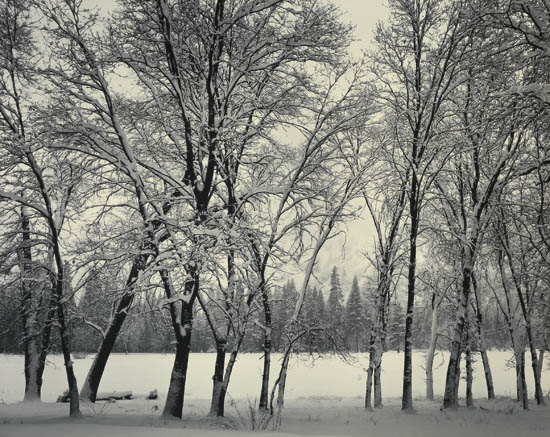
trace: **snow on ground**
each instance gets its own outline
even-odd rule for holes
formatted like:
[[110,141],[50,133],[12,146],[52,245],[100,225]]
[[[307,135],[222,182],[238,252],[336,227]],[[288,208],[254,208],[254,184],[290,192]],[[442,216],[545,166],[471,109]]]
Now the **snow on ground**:
[[[474,384],[475,410],[462,408],[456,411],[440,411],[446,368],[443,355],[437,358],[434,382],[436,402],[424,402],[424,352],[414,353],[414,392],[416,414],[403,414],[400,409],[403,353],[390,352],[384,356],[382,380],[385,408],[367,413],[363,407],[366,360],[366,354],[354,355],[348,364],[335,357],[327,357],[313,361],[309,358],[294,358],[289,375],[286,402],[280,433],[285,435],[416,436],[548,436],[550,432],[550,407],[537,407],[532,400],[530,411],[522,411],[519,405],[509,399],[515,392],[515,371],[506,364],[511,356],[510,352],[491,351],[490,357],[498,400],[490,402],[482,399],[486,396],[481,362],[476,363]],[[226,410],[228,419],[207,418],[215,354],[191,354],[183,421],[165,421],[160,416],[167,387],[173,356],[160,354],[114,354],[109,361],[99,391],[133,390],[136,400],[82,405],[83,419],[67,419],[68,405],[52,403],[65,388],[66,382],[61,356],[51,356],[44,378],[43,397],[44,403],[22,404],[24,381],[22,356],[0,355],[0,413],[0,437],[63,436],[93,437],[104,436],[186,436],[211,437],[251,435],[242,431],[250,425],[249,407],[258,396],[262,363],[260,354],[242,354],[238,360],[230,385]],[[75,361],[75,371],[80,384],[92,361],[92,356]],[[546,368],[543,377],[543,389],[545,394],[550,392],[550,369]],[[144,395],[154,388],[159,389],[160,400],[145,400]],[[272,373],[277,371],[280,355],[274,355]],[[530,367],[527,371],[530,395],[533,391]],[[271,436],[280,435],[270,431]]]
[[[308,356],[299,356],[292,359],[287,385],[286,398],[291,399],[314,396],[360,397],[364,395],[365,369],[368,364],[367,354],[353,354],[347,363],[332,355],[313,360]],[[161,393],[167,392],[173,359],[171,354],[113,354],[108,361],[99,391],[131,390],[135,393],[147,393],[155,388]],[[256,399],[259,395],[262,367],[262,354],[239,354],[229,388],[229,395],[236,399]],[[24,391],[24,376],[23,357],[19,355],[0,355],[0,402],[11,403],[22,400]],[[193,353],[190,358],[186,394],[190,398],[206,399],[210,397],[215,354],[207,353]],[[515,369],[506,365],[512,356],[510,351],[493,351],[489,353],[497,395],[512,396],[515,392]],[[382,388],[385,397],[400,397],[402,389],[403,353],[387,352],[383,359]],[[66,378],[61,354],[48,357],[41,398],[47,402],[54,402],[66,387]],[[425,352],[418,351],[413,354],[413,395],[420,398],[425,394]],[[445,356],[439,355],[435,358],[434,371],[434,395],[442,397],[446,370]],[[482,365],[480,358],[474,365],[474,398],[483,398],[486,394]],[[74,366],[77,379],[80,386],[92,362],[93,354],[83,359],[74,359]],[[547,366],[542,379],[544,392],[550,391],[550,370]],[[281,354],[273,354],[271,371],[273,376],[279,370]],[[529,393],[534,393],[530,364],[526,368]]]

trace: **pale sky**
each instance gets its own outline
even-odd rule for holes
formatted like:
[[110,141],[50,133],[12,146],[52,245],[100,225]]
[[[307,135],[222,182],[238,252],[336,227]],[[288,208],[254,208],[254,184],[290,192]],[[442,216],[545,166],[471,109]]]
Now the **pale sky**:
[[353,48],[357,50],[364,48],[368,45],[372,38],[377,22],[387,16],[387,10],[385,4],[387,0],[333,0],[333,2],[341,8],[345,13],[344,19],[355,26],[355,34],[358,41],[354,44]]
[[[360,286],[363,282],[364,276],[368,263],[363,254],[365,251],[370,252],[373,246],[373,226],[368,217],[368,212],[364,211],[362,217],[348,224],[344,230],[346,235],[341,235],[331,241],[327,242],[320,254],[316,272],[321,285],[325,291],[330,284],[330,276],[333,266],[337,267],[340,273],[342,286],[345,295],[351,289],[351,283],[354,275],[358,275]],[[363,49],[368,48],[373,38],[373,33],[376,27],[376,23],[387,16],[386,0],[333,0],[345,13],[343,19],[355,26],[355,36],[357,40],[352,46],[352,52],[359,55]]]
[[[354,275],[358,275],[361,284],[367,263],[362,253],[371,250],[373,243],[372,225],[368,219],[368,215],[365,211],[362,218],[358,219],[346,226],[344,230],[347,235],[341,235],[327,242],[320,254],[316,271],[321,286],[326,290],[330,282],[330,275],[333,265],[339,269],[344,293],[348,293]],[[387,16],[386,0],[331,0],[341,8],[344,13],[343,20],[355,26],[355,41],[352,45],[352,53],[357,56],[370,45],[377,22]],[[112,9],[116,5],[116,1],[110,0],[85,0],[85,4],[89,7],[98,7],[104,10]],[[297,275],[296,279],[298,287],[301,278]]]

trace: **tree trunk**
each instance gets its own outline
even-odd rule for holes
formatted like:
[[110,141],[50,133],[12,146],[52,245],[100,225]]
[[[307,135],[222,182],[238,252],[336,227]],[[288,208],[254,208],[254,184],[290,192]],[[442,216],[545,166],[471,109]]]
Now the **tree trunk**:
[[[220,395],[222,388],[224,379],[224,375],[226,351],[226,346],[227,344],[225,339],[216,341],[216,359],[214,373],[213,378],[213,387],[210,411],[208,416],[219,416],[219,411]],[[223,411],[221,415],[223,416]]]
[[270,374],[271,356],[271,333],[266,333],[264,339],[264,353],[263,366],[262,381],[260,398],[259,405],[259,409],[262,410],[267,411],[268,407],[269,387]]
[[527,335],[531,357],[531,363],[533,372],[535,391],[535,398],[538,405],[545,405],[544,395],[542,390],[541,381],[541,374],[538,369],[538,360],[536,348],[533,338],[530,317],[527,313],[526,318],[526,326]]
[[365,408],[371,411],[373,407],[372,402],[372,394],[373,376],[375,364],[375,335],[371,334],[370,340],[369,361],[369,366],[367,372],[366,390],[365,399]]
[[446,376],[446,380],[444,396],[443,408],[456,408],[458,404],[457,388],[459,384],[460,360],[461,347],[463,339],[464,328],[468,305],[468,301],[471,283],[471,276],[473,264],[473,255],[470,249],[466,249],[467,251],[462,274],[462,287],[460,295],[459,307],[454,325],[452,345],[451,343],[449,362]]
[[273,415],[274,413],[274,408],[273,404],[275,395],[275,391],[278,387],[277,408],[280,414],[280,412],[284,406],[284,394],[286,383],[287,371],[293,344],[293,341],[296,341],[299,337],[290,341],[285,350],[281,367],[278,377],[275,382],[272,389],[271,393],[270,408],[270,414]]
[[467,346],[465,356],[466,354],[466,403],[467,407],[472,408],[474,407],[472,391],[473,377],[472,357],[471,350],[469,346]]
[[25,368],[25,383],[24,402],[35,401],[40,401],[41,395],[41,384],[39,381],[39,354],[35,347],[35,342],[32,340],[25,340],[25,356],[24,354],[25,362],[24,366]]
[[96,354],[93,362],[88,372],[80,393],[80,398],[94,402],[96,397],[101,380],[109,357],[119,333],[126,318],[130,307],[133,303],[134,293],[125,293],[119,301],[116,308],[115,312],[112,316],[108,327]]
[[429,346],[426,358],[426,400],[433,400],[433,364],[435,353],[437,341],[438,312],[438,307],[436,303],[436,293],[434,293],[432,297],[432,305],[431,324],[430,339]]
[[472,391],[473,377],[473,373],[472,360],[470,336],[469,314],[467,314],[467,317],[465,329],[465,337],[464,341],[465,345],[466,376],[466,404],[469,409],[474,407]]
[[218,417],[224,417],[224,412],[225,400],[232,372],[243,338],[242,336],[237,342],[232,351],[226,368],[223,383],[220,392],[217,414]]
[[[374,370],[374,407],[379,408],[383,407],[382,401],[382,397],[381,374],[381,359],[376,359],[376,366]],[[381,351],[380,354],[381,356]]]
[[518,402],[522,402],[522,395],[523,391],[521,375],[521,367],[520,358],[518,354],[516,352],[515,359],[516,363],[515,367],[516,379],[516,401]]
[[480,352],[483,364],[484,370],[485,379],[487,388],[488,398],[490,400],[495,399],[495,395],[493,382],[492,373],[488,356],[487,352],[484,345],[482,349],[480,346]]
[[525,368],[525,353],[523,349],[517,354],[519,355],[516,360],[516,366],[519,360],[519,367],[520,387],[520,391],[522,406],[524,410],[529,410],[528,403],[528,393],[526,381]]
[[539,381],[541,380],[544,357],[545,349],[546,348],[542,347],[539,350],[539,355],[537,365],[537,372]]
[[403,382],[402,405],[402,410],[413,411],[412,384],[412,335],[415,293],[416,266],[417,250],[416,240],[418,232],[418,214],[416,210],[416,196],[411,195],[411,209],[410,248],[408,274],[408,286],[404,348],[404,365]]
[[492,373],[488,356],[485,343],[483,327],[483,316],[481,310],[481,306],[477,281],[475,276],[472,272],[472,286],[474,293],[476,308],[476,322],[479,340],[479,347],[484,369],[484,374],[487,388],[488,398],[490,400],[495,399],[494,385],[492,375]]
[[285,355],[281,369],[279,380],[278,392],[277,403],[277,407],[280,411],[284,406],[284,395],[286,386],[286,382],[288,370],[288,366],[290,357],[290,353]]
[[262,285],[261,289],[264,314],[264,341],[263,348],[264,352],[263,367],[261,390],[259,404],[259,409],[267,412],[269,400],[269,390],[270,370],[271,360],[272,340],[271,336],[272,330],[272,324],[271,309],[267,292],[265,285],[265,281],[262,279]]
[[18,253],[20,268],[21,282],[21,301],[20,312],[23,325],[24,369],[25,381],[24,402],[33,401],[39,401],[41,396],[41,378],[39,377],[40,361],[40,336],[38,322],[38,309],[36,303],[37,296],[33,292],[33,288],[36,288],[36,273],[33,272],[33,265],[31,245],[30,222],[25,207],[21,207],[21,222],[22,246]]
[[461,365],[460,365],[462,357],[462,344],[459,349],[458,356],[458,361],[456,369],[456,373],[455,378],[456,378],[456,382],[454,390],[454,395],[455,403],[454,408],[457,408],[459,405],[459,391],[461,376]]
[[176,350],[167,397],[162,415],[166,417],[182,418],[185,391],[185,387],[188,365],[192,330],[193,308],[193,299],[189,303],[182,301],[181,306],[181,327],[184,331],[183,335],[176,335]]
[[45,367],[47,355],[49,350],[52,327],[55,319],[56,311],[56,305],[54,293],[52,288],[52,293],[49,300],[48,306],[48,310],[45,323],[42,334],[42,340],[41,351],[39,360],[38,373],[38,384],[41,389],[43,379],[43,375]]
[[73,366],[73,362],[71,358],[70,351],[69,331],[67,329],[65,319],[63,304],[63,287],[64,283],[63,266],[60,256],[56,256],[57,260],[56,263],[58,272],[57,274],[56,293],[57,313],[59,325],[60,338],[69,390],[70,402],[70,417],[78,417],[82,415],[79,409],[79,398],[77,382],[74,372]]
[[103,339],[99,347],[93,362],[88,372],[80,393],[81,398],[94,402],[107,362],[116,340],[133,302],[135,294],[134,288],[141,272],[145,269],[149,256],[140,254],[135,258],[130,272],[126,282],[126,290],[118,302],[115,310],[111,318]]

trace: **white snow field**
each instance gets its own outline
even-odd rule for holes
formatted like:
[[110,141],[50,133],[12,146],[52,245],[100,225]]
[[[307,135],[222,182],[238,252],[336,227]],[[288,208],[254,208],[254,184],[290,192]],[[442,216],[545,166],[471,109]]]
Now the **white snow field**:
[[[313,360],[308,356],[294,357],[288,378],[285,409],[280,430],[270,435],[423,436],[550,436],[550,407],[538,406],[531,400],[529,411],[522,411],[520,405],[510,399],[515,394],[515,370],[507,364],[512,352],[490,351],[497,401],[487,401],[481,361],[476,362],[474,376],[475,408],[452,411],[440,411],[446,369],[445,356],[437,355],[434,376],[435,402],[424,401],[424,352],[416,351],[413,358],[414,393],[416,414],[405,414],[400,411],[403,353],[390,352],[384,355],[382,381],[385,408],[367,413],[363,407],[367,354],[353,355],[347,363],[337,357],[329,356]],[[22,356],[0,355],[0,437],[17,436],[77,436],[81,437],[126,436],[187,436],[212,437],[250,435],[250,431],[242,431],[249,426],[249,404],[254,404],[259,394],[262,359],[261,354],[243,354],[238,358],[230,384],[226,412],[229,419],[222,420],[207,418],[215,354],[194,354],[190,358],[183,421],[165,421],[160,416],[168,385],[173,356],[169,354],[114,354],[110,357],[99,391],[132,390],[137,399],[112,403],[82,404],[82,411],[85,417],[77,420],[67,418],[69,405],[53,403],[67,385],[61,356],[50,356],[44,377],[42,403],[22,404],[24,381]],[[81,385],[93,358],[91,354],[88,358],[75,360],[76,377]],[[550,391],[550,369],[545,365],[542,381],[547,398]],[[144,400],[145,394],[156,388],[160,395],[159,400]],[[526,370],[530,397],[534,394],[530,364]],[[272,376],[278,371],[280,355],[273,354]]]

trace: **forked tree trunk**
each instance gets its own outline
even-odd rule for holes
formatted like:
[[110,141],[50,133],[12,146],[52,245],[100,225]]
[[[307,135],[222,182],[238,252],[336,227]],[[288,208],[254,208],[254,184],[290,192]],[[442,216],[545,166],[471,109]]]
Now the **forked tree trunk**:
[[463,338],[466,315],[467,315],[468,301],[471,285],[471,277],[473,265],[473,255],[471,247],[466,249],[462,277],[462,285],[460,294],[459,305],[454,326],[448,367],[447,370],[443,404],[443,408],[456,408],[458,405],[458,391],[460,367],[460,357]]
[[242,343],[243,338],[242,336],[237,340],[237,344],[233,348],[230,355],[225,372],[223,383],[221,387],[218,403],[217,417],[224,417],[225,400],[228,388],[234,365]]
[[288,344],[285,349],[281,366],[278,377],[273,385],[271,392],[270,407],[270,414],[273,415],[274,413],[274,407],[273,405],[275,396],[275,392],[278,388],[277,395],[277,408],[280,414],[284,406],[284,397],[287,379],[288,369],[289,362],[293,347],[294,343],[298,341],[306,332],[301,332],[303,333],[297,335],[290,339]]

